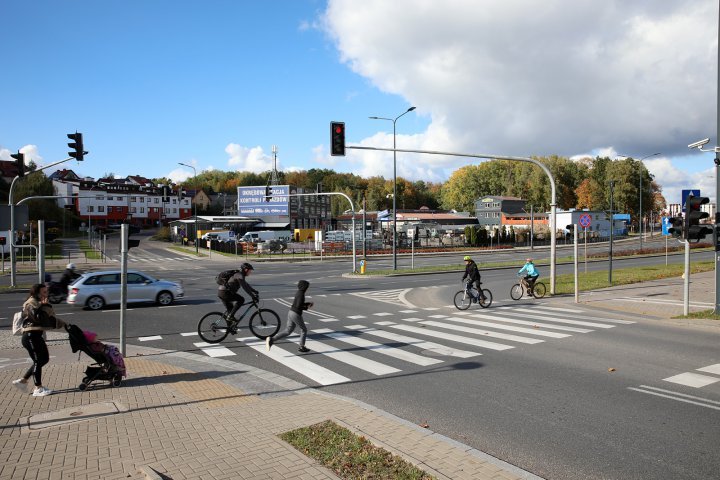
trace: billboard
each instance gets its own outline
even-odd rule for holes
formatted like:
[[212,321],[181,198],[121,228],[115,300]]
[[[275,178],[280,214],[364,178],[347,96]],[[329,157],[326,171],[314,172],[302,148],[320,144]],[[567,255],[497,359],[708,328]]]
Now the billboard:
[[267,202],[265,198],[265,186],[242,187],[238,187],[238,214],[242,216],[276,216],[289,215],[289,185],[274,185],[270,187],[272,195]]

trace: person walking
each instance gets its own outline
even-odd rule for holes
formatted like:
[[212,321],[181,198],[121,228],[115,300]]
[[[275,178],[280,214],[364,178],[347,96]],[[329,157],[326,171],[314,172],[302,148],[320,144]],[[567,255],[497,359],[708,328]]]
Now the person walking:
[[12,382],[13,386],[26,393],[30,377],[33,377],[35,387],[32,395],[38,397],[50,395],[52,391],[42,385],[42,367],[49,362],[49,353],[44,336],[44,332],[49,329],[57,329],[65,327],[66,323],[57,318],[48,298],[48,288],[43,284],[36,284],[31,287],[29,295],[23,306],[23,315],[25,319],[23,323],[22,344],[29,354],[33,364],[22,377]]
[[307,328],[302,316],[304,310],[307,310],[313,306],[313,302],[305,302],[305,294],[309,286],[309,282],[305,280],[299,280],[297,287],[298,289],[295,295],[293,303],[287,317],[288,322],[285,330],[277,334],[273,337],[270,336],[266,338],[266,349],[269,351],[273,344],[277,343],[277,341],[290,335],[294,330],[296,326],[300,328],[300,338],[298,352],[302,353],[306,353],[310,351],[305,345],[307,332]]

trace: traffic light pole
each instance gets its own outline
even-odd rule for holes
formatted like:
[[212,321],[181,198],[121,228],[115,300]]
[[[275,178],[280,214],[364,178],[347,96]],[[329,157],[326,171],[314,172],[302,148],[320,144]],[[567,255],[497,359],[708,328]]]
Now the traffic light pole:
[[682,242],[685,244],[685,249],[684,280],[684,296],[683,313],[686,317],[689,313],[689,300],[690,266],[690,242],[686,240]]

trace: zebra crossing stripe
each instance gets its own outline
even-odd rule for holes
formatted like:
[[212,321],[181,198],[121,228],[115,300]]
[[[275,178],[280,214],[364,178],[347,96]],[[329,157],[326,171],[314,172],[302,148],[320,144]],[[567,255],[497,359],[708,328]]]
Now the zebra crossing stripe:
[[321,333],[331,338],[356,346],[412,363],[418,365],[427,366],[442,362],[441,360],[425,357],[383,344],[370,341],[347,333],[330,331],[322,332],[318,330],[314,330],[314,332]]
[[[469,358],[482,355],[480,353],[456,349],[432,342],[425,341],[417,338],[377,329],[367,327],[360,325],[345,326],[349,329],[354,329],[366,334],[406,344],[434,352],[441,355],[463,358]],[[388,321],[389,326],[394,324]]]
[[500,322],[511,323],[520,325],[539,326],[543,328],[547,328],[564,331],[569,331],[579,333],[587,333],[592,332],[595,330],[558,325],[554,325],[545,323],[521,320],[499,316],[503,314],[496,314],[492,316],[483,314],[474,314],[471,316],[478,318],[491,320]]
[[194,343],[194,345],[202,350],[206,354],[211,357],[217,357],[232,356],[237,355],[227,348],[222,346],[211,344],[204,342],[200,342],[198,343]]
[[[530,338],[509,334],[507,334],[474,328],[457,325],[453,325],[435,321],[423,321],[422,324],[458,331],[486,336],[489,337],[529,344],[535,344],[544,342],[544,340],[534,338]],[[458,320],[462,320],[459,317]]]
[[[306,346],[313,352],[319,353],[338,361],[347,364],[375,375],[385,375],[400,372],[399,369],[368,359],[356,354],[344,351],[313,339],[306,339]],[[314,330],[315,333],[324,333],[325,328],[320,330]],[[327,335],[332,337],[332,334]]]
[[443,339],[490,349],[500,351],[514,348],[513,346],[492,342],[475,339],[443,332],[409,325],[396,324],[389,327],[391,328],[406,331],[428,336],[432,336]]
[[162,336],[156,335],[155,336],[139,337],[138,336],[138,341],[144,342],[147,341],[161,340],[162,338]]
[[614,325],[609,325],[591,322],[588,322],[576,320],[570,320],[553,316],[548,317],[548,312],[543,315],[532,314],[521,312],[513,312],[512,314],[521,316],[519,318],[530,318],[548,321],[559,323],[583,326],[599,328],[603,328],[607,329],[614,328]]
[[[587,320],[596,321],[600,321],[619,324],[633,324],[637,322],[632,321],[592,316],[594,315],[588,315],[587,312],[581,312],[581,317]],[[538,306],[531,309],[534,310],[541,310],[535,313],[546,315],[552,315],[551,313],[547,313],[542,310],[550,310],[548,311],[559,310],[553,307]],[[559,309],[562,310],[568,310],[566,309]]]
[[499,329],[506,330],[535,335],[556,338],[565,338],[572,335],[553,332],[541,331],[541,330],[500,324],[483,321],[457,317],[450,317],[446,319],[448,320],[466,324],[482,326]]
[[251,341],[246,343],[249,347],[306,377],[321,385],[329,385],[350,382],[350,379],[318,365],[308,360],[303,357],[287,351],[275,345],[270,351],[266,351],[264,342]]

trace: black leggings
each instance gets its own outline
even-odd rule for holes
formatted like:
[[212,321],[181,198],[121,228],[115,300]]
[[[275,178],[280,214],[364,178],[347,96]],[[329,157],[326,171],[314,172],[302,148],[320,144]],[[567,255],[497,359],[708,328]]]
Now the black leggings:
[[23,346],[28,352],[34,364],[27,370],[23,378],[28,379],[33,375],[35,386],[41,386],[42,367],[49,362],[49,352],[42,331],[32,331],[23,333],[21,341]]
[[230,292],[226,290],[224,291],[220,291],[218,295],[227,311],[233,316],[241,307],[244,303],[244,297],[236,293]]

